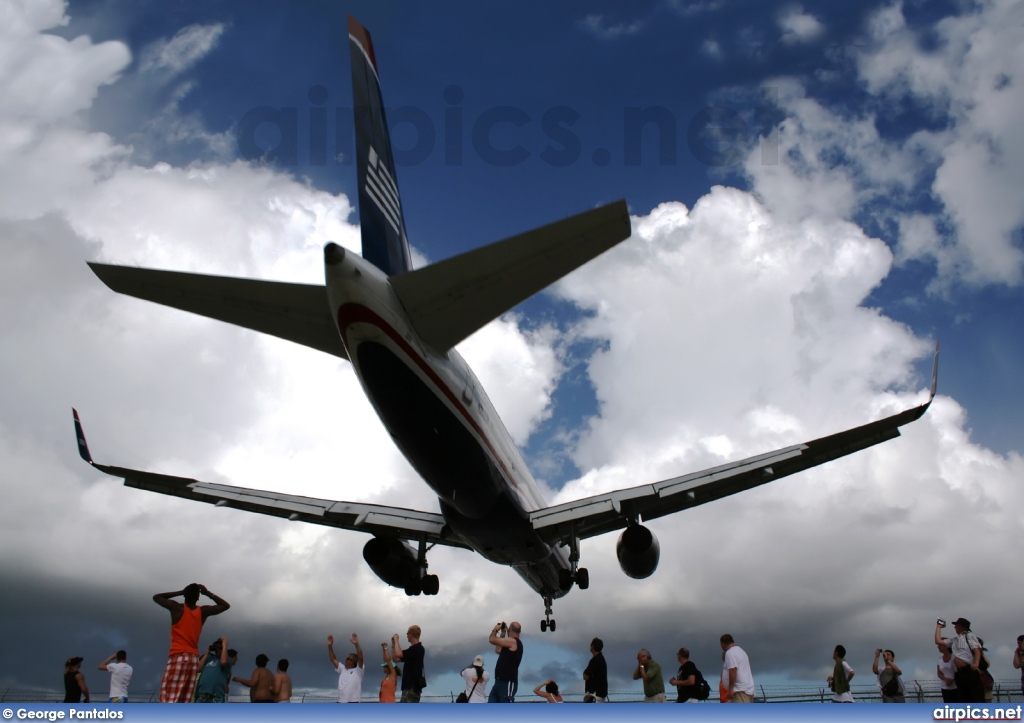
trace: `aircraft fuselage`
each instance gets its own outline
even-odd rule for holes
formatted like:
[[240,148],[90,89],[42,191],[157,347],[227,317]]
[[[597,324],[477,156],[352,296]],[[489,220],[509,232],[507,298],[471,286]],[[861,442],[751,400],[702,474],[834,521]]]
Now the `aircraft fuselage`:
[[400,451],[439,498],[441,512],[454,532],[486,559],[513,567],[537,592],[547,597],[560,597],[559,571],[570,567],[563,550],[545,543],[531,526],[528,513],[546,505],[520,453],[471,369],[454,349],[441,356],[423,344],[410,324],[384,273],[351,251],[330,244],[325,250],[325,273],[328,298],[342,339],[362,388]]

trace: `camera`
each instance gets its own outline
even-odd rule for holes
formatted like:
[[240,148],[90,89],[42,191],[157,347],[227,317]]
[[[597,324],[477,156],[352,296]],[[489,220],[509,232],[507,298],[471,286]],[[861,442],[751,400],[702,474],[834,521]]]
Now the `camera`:
[[939,626],[944,628],[946,625],[946,621],[940,618],[935,622],[939,625]]

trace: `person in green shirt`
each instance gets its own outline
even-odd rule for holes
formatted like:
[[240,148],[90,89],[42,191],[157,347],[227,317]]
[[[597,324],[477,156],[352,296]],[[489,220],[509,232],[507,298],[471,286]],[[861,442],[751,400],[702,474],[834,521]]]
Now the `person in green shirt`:
[[633,674],[633,680],[643,679],[644,703],[665,703],[666,698],[661,665],[651,658],[650,652],[646,649],[640,649],[637,656],[638,664]]

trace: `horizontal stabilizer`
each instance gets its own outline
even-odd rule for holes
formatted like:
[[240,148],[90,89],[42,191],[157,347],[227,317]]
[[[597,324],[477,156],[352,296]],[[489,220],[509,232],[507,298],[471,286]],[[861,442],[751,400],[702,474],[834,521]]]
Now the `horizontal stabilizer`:
[[325,287],[321,286],[217,276],[93,263],[88,263],[94,272],[113,291],[226,322],[271,335],[347,359],[347,353],[331,316]]
[[420,338],[436,352],[444,353],[485,325],[567,274],[630,236],[630,221],[626,204],[621,200],[598,208],[391,278],[390,282]]

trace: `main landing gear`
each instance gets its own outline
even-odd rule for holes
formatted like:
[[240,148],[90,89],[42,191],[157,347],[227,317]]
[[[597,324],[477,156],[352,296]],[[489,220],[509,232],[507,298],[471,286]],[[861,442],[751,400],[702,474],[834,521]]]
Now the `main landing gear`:
[[[580,541],[574,529],[570,541],[569,569],[560,569],[559,574],[559,586],[563,592],[569,591],[575,583],[582,590],[589,588],[589,573],[587,569],[578,567],[580,556]],[[556,628],[556,621],[551,618],[552,612],[552,600],[551,596],[544,596],[545,608],[545,619],[541,621],[541,632],[554,632]]]

